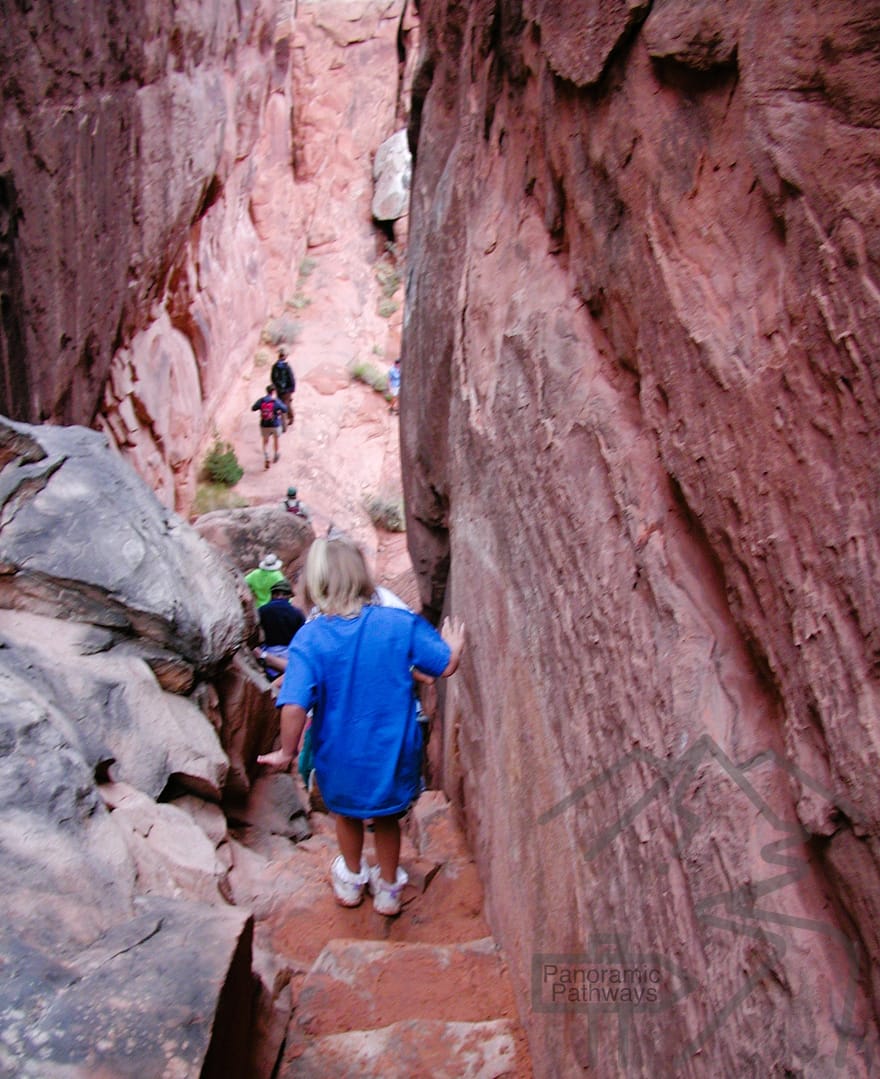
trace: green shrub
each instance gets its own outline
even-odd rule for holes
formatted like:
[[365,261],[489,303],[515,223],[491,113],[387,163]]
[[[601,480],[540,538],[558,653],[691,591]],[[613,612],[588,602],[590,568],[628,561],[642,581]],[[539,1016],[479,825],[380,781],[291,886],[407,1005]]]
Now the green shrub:
[[377,495],[367,497],[364,504],[372,522],[378,528],[391,532],[405,532],[405,520],[404,505],[402,497],[385,497]]
[[385,318],[390,318],[399,308],[399,304],[394,300],[387,298],[383,298],[379,303],[377,311],[380,317]]
[[244,472],[237,459],[235,451],[231,444],[221,441],[217,439],[206,456],[203,466],[203,471],[206,479],[215,484],[232,487],[240,480]]
[[306,255],[301,262],[299,268],[299,275],[302,277],[308,277],[314,270],[317,264],[316,260]]

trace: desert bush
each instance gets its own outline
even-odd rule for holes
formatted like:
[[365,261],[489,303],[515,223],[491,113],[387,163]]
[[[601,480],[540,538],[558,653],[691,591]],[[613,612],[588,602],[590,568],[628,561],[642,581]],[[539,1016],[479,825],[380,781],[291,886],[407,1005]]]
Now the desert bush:
[[300,310],[310,305],[312,301],[311,298],[306,296],[302,292],[297,292],[294,296],[287,299],[285,303],[286,307],[296,310]]
[[314,270],[317,264],[316,260],[307,256],[302,259],[299,268],[299,275],[302,277],[308,277]]
[[262,343],[269,345],[276,349],[283,345],[289,345],[296,341],[302,332],[302,327],[297,321],[282,317],[271,320],[263,330],[261,336]]
[[389,532],[405,532],[405,518],[403,498],[399,496],[390,497],[378,495],[372,495],[366,499],[364,505],[371,520],[375,526]]
[[389,299],[394,296],[400,286],[401,281],[401,277],[399,272],[395,266],[386,262],[381,262],[377,265],[376,272],[376,276],[384,298]]
[[389,394],[387,374],[368,362],[362,361],[356,361],[349,368],[350,375],[353,379],[364,383],[388,399]]
[[217,510],[233,509],[245,507],[249,504],[247,499],[233,491],[229,486],[223,484],[209,483],[198,484],[191,510],[192,516],[199,516]]
[[394,300],[387,298],[383,298],[380,302],[377,309],[379,316],[383,318],[390,318],[399,308],[399,304]]
[[203,465],[203,472],[206,480],[214,484],[230,487],[234,486],[243,477],[244,471],[238,461],[235,451],[231,444],[222,441],[218,439],[214,443],[205,458]]

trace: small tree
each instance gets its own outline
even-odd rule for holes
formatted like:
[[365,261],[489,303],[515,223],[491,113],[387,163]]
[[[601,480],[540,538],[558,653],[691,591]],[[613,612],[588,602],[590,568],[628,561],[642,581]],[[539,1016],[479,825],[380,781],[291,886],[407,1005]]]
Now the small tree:
[[242,478],[244,471],[239,463],[234,449],[231,444],[217,439],[206,456],[203,467],[206,478],[212,482],[230,487],[234,486]]

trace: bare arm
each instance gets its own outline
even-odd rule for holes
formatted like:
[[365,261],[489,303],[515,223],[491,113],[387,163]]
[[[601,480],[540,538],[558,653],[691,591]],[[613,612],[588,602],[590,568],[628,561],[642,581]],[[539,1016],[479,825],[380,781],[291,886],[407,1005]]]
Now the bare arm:
[[[445,669],[441,672],[440,677],[447,677],[451,675],[457,670],[464,647],[465,637],[465,627],[463,621],[446,618],[441,629],[441,636],[451,649],[450,659]],[[414,680],[429,686],[436,682],[434,678],[412,667],[412,675]]]
[[421,686],[420,693],[420,698],[423,715],[428,719],[432,719],[436,716],[437,708],[437,695],[436,682],[432,679],[430,683],[426,683]]
[[274,770],[288,770],[297,752],[307,716],[306,710],[297,705],[288,704],[281,707],[281,748],[271,753],[258,756],[257,763],[268,766]]
[[257,659],[261,661],[276,671],[282,672],[286,671],[288,663],[287,655],[282,654],[270,653],[265,650],[265,646],[261,645],[254,649],[254,653]]

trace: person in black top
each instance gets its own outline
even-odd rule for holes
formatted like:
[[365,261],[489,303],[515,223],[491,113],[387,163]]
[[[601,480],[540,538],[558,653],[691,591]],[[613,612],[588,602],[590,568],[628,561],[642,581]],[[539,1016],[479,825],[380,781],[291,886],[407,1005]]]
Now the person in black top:
[[278,353],[278,359],[271,368],[270,379],[278,395],[279,400],[283,403],[287,411],[282,418],[282,433],[294,423],[294,412],[292,404],[292,396],[295,391],[296,382],[294,373],[287,360],[285,351],[281,349]]
[[258,651],[258,656],[264,663],[268,677],[273,680],[286,668],[286,653],[290,642],[306,620],[303,612],[292,603],[292,588],[288,579],[281,579],[271,585],[271,597],[269,602],[259,607],[257,612],[263,634],[264,644]]

